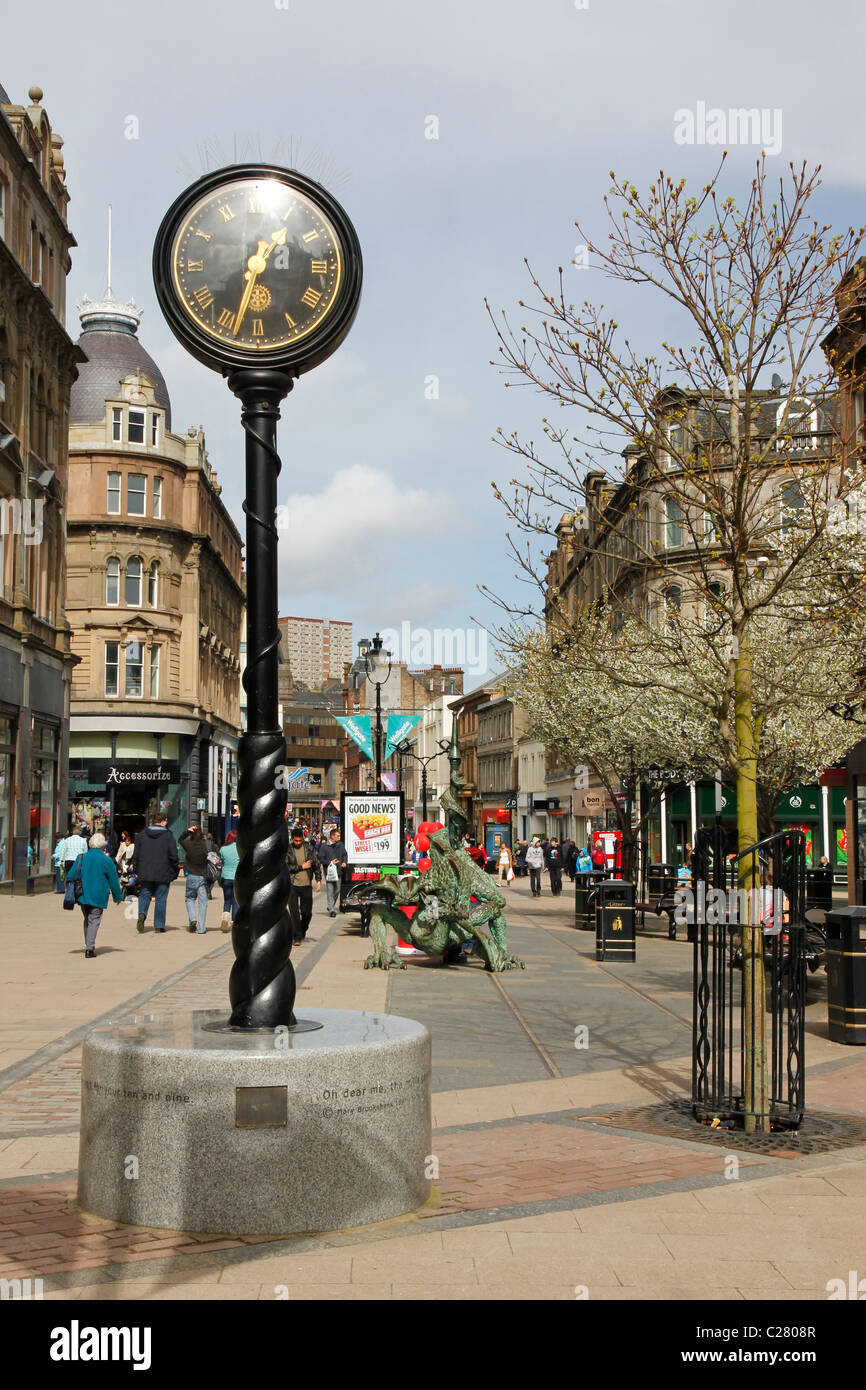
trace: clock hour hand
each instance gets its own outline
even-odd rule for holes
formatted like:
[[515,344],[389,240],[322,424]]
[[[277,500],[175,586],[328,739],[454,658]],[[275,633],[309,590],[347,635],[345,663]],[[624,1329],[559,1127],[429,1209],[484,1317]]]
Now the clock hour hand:
[[270,243],[260,240],[258,243],[257,252],[248,259],[247,268],[245,275],[246,285],[235,321],[233,336],[237,336],[244,316],[252,295],[258,275],[264,271],[268,258],[275,246],[285,244],[286,236],[286,228],[281,228],[275,234]]

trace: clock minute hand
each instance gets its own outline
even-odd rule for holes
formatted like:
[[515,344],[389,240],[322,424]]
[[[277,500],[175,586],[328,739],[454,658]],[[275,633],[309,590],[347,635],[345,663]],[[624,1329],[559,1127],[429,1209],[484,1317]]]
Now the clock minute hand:
[[264,241],[259,241],[256,253],[249,257],[245,274],[246,284],[236,317],[232,336],[237,336],[258,276],[265,267],[266,260],[263,254],[268,248],[268,243]]
[[245,273],[246,285],[236,318],[232,336],[237,336],[258,276],[264,270],[268,258],[276,245],[284,245],[286,238],[286,228],[281,228],[275,234],[270,243],[259,240],[257,251],[248,261],[248,268]]

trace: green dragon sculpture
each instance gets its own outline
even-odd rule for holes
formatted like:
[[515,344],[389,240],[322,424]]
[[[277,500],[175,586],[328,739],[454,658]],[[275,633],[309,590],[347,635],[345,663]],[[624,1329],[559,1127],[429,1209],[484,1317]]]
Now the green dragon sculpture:
[[[444,954],[446,961],[460,959],[464,943],[473,941],[488,970],[496,972],[525,967],[523,961],[508,952],[506,924],[503,914],[505,899],[492,878],[472,860],[460,844],[469,823],[459,803],[459,793],[465,784],[460,772],[461,759],[455,723],[448,755],[451,768],[450,786],[440,800],[446,819],[445,828],[430,835],[430,869],[423,875],[406,875],[380,880],[358,895],[379,899],[371,903],[369,931],[373,952],[365,961],[365,968],[406,968],[406,963],[387,944],[387,927],[392,926],[401,938],[428,954]],[[401,911],[403,907],[417,909],[410,919]]]

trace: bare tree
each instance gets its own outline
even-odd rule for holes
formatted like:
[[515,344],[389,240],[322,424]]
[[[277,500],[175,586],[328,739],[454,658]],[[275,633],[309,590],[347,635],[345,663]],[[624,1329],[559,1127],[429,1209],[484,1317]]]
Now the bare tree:
[[[591,263],[617,284],[660,296],[681,327],[682,339],[642,353],[603,308],[570,302],[562,267],[553,293],[529,270],[537,302],[522,305],[531,327],[512,328],[507,314],[492,315],[507,383],[526,383],[569,412],[567,425],[543,420],[544,448],[499,430],[497,440],[522,463],[523,475],[496,489],[512,524],[510,543],[524,575],[541,594],[518,612],[543,619],[550,633],[568,634],[583,666],[603,671],[635,692],[693,702],[713,722],[720,760],[735,781],[740,850],[758,841],[759,763],[774,748],[776,769],[812,661],[802,659],[820,644],[838,681],[854,674],[866,600],[866,570],[859,468],[851,463],[857,441],[844,437],[831,360],[821,348],[837,317],[836,290],[855,257],[864,229],[836,233],[809,215],[820,172],[791,166],[773,194],[761,160],[742,208],[718,189],[722,166],[696,197],[662,173],[646,194],[616,176],[606,204],[610,230],[605,248],[583,235]],[[644,659],[618,672],[587,614],[602,609],[627,630]],[[763,1012],[747,1021],[747,1047],[755,1052],[758,1090],[745,1101],[759,1128],[769,1128]],[[763,956],[755,933],[743,930],[746,997],[763,1000]],[[536,543],[544,536],[567,542],[567,574],[549,568]],[[820,680],[814,683],[812,710],[824,698]]]

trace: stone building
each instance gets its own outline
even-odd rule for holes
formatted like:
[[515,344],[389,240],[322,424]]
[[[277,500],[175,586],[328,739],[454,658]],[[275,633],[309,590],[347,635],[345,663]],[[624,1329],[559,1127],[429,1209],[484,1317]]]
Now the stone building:
[[80,346],[86,356],[71,399],[69,449],[71,490],[68,517],[68,612],[77,664],[72,685],[70,752],[70,812],[92,824],[105,820],[136,832],[157,808],[167,811],[173,830],[195,821],[220,834],[230,825],[240,722],[241,627],[243,600],[240,535],[222,501],[201,428],[172,433],[171,403],[162,374],[137,337],[140,309],[116,302],[109,287],[103,300],[82,302]]
[[59,832],[65,832],[69,694],[73,662],[65,613],[64,512],[67,494],[67,431],[70,390],[82,355],[64,329],[66,284],[74,238],[66,225],[68,201],[60,136],[52,131],[38,87],[32,87],[29,106],[14,105],[0,87],[0,891],[21,891],[54,887],[52,852]]

